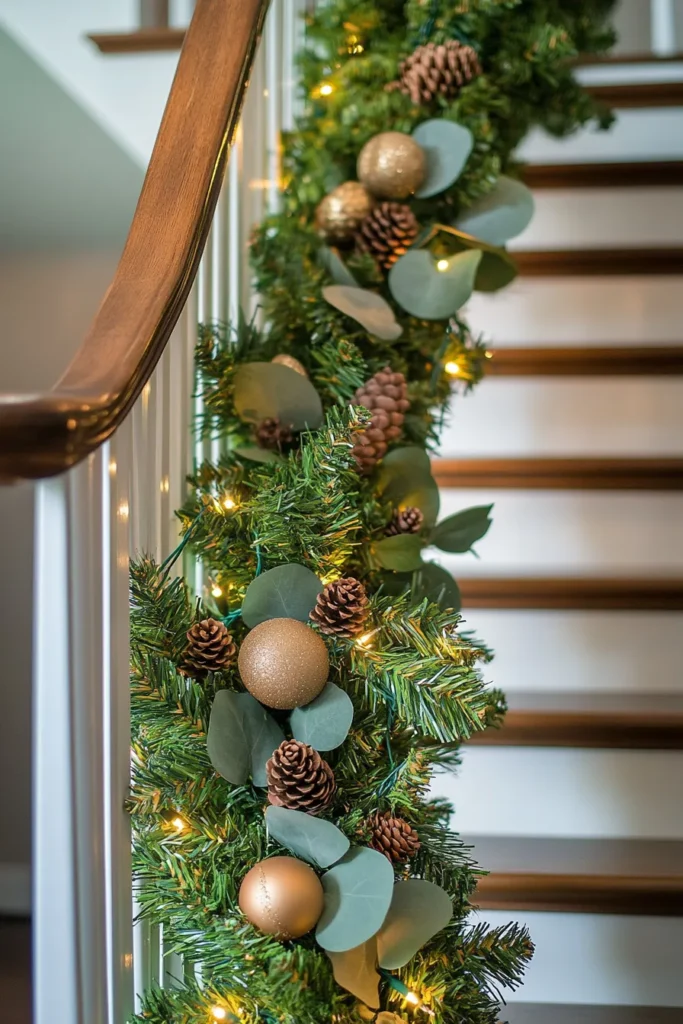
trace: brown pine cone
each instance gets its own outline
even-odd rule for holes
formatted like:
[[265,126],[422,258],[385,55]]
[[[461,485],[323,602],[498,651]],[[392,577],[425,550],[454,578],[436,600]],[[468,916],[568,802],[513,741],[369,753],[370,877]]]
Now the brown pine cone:
[[353,435],[354,446],[352,452],[363,475],[368,475],[386,452],[390,441],[398,439],[401,435],[405,414],[410,405],[407,396],[407,389],[404,374],[394,373],[388,366],[371,377],[362,387],[357,389],[352,404],[363,406],[373,414],[370,424],[361,432]]
[[182,669],[186,674],[196,678],[201,678],[210,672],[216,672],[226,667],[235,656],[237,650],[230,633],[223,623],[211,617],[194,624],[187,633],[188,644],[183,654]]
[[389,89],[397,88],[406,95],[410,96],[412,102],[417,105],[430,103],[439,95],[449,98],[455,97],[461,88],[466,85],[481,73],[481,68],[476,51],[470,46],[461,43],[456,40],[451,40],[441,44],[428,43],[417,47],[411,55],[402,62],[399,71],[399,81],[390,84]]
[[386,528],[384,533],[388,536],[393,536],[401,534],[415,534],[420,532],[424,521],[424,516],[421,510],[416,507],[409,507],[402,510],[396,509],[391,522]]
[[380,203],[365,217],[356,236],[356,244],[358,249],[371,255],[382,269],[386,271],[403,255],[418,235],[419,225],[410,207],[398,202],[385,201]]
[[268,800],[273,805],[302,811],[316,816],[330,804],[335,794],[336,786],[333,771],[316,750],[308,745],[293,739],[283,741],[267,762],[266,771],[268,786]]
[[318,596],[316,605],[310,614],[310,618],[322,632],[328,635],[351,638],[362,632],[368,617],[368,600],[365,588],[361,582],[350,576],[327,584]]
[[389,811],[382,814],[378,812],[368,822],[372,830],[371,847],[381,853],[394,863],[402,863],[407,861],[417,853],[421,846],[417,832],[404,820],[398,817],[393,817]]
[[291,425],[281,424],[278,418],[266,418],[259,423],[256,429],[256,440],[259,446],[265,449],[281,452],[290,449],[294,441],[294,437]]

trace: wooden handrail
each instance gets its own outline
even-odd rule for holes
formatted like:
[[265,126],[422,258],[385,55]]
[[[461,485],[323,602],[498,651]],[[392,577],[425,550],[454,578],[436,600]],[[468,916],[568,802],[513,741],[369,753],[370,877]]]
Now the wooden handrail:
[[230,141],[236,128],[257,43],[269,0],[197,0],[128,238],[111,285],[86,338],[63,376],[49,392],[31,395],[0,395],[0,480],[13,481],[53,476],[76,464],[102,444],[123,421],[148,380],[176,324],[194,279],[222,183]]

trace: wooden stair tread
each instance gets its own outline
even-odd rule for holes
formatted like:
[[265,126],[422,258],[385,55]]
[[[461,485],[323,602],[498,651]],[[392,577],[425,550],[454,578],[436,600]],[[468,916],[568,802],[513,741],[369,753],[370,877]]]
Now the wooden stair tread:
[[669,1007],[609,1006],[603,1005],[593,1006],[574,1004],[565,1005],[555,1004],[529,1004],[513,1002],[503,1007],[500,1012],[500,1024],[683,1024],[683,1007]]
[[[659,82],[650,82],[590,85],[585,86],[586,91],[594,98],[607,105],[620,109],[652,108],[675,107],[683,105],[683,81],[663,81]],[[626,64],[629,62],[625,61],[620,63]]]
[[657,916],[683,916],[683,841],[673,840],[553,838],[537,837],[463,836],[464,840],[474,847],[474,857],[491,873],[480,880],[473,901],[484,909],[496,909],[594,913],[642,914]]
[[529,187],[536,190],[554,188],[601,188],[683,186],[683,160],[663,160],[661,161],[631,161],[598,163],[532,164],[523,168],[522,178]]
[[635,248],[634,247],[546,250],[512,250],[511,253],[518,267],[520,275],[529,277],[572,276],[674,275],[683,273],[683,247],[677,246]]
[[457,577],[464,608],[515,609],[673,611],[683,610],[683,579],[673,577],[656,579],[618,577],[606,578],[584,577],[490,577],[462,578],[459,573]]
[[683,490],[683,458],[561,458],[505,458],[433,459],[432,466],[435,479],[440,487],[463,488],[574,489],[601,490]]
[[185,36],[185,28],[161,27],[159,28],[142,28],[131,32],[109,33],[97,33],[89,34],[88,38],[95,44],[102,53],[111,54],[157,52],[179,50],[182,46]]
[[498,746],[585,747],[619,749],[683,749],[683,695],[674,694],[566,693],[513,693],[507,695],[509,709],[502,727],[475,734],[468,742],[478,745]]
[[662,375],[683,374],[683,344],[667,346],[623,346],[513,347],[492,350],[485,370],[489,376],[581,376]]

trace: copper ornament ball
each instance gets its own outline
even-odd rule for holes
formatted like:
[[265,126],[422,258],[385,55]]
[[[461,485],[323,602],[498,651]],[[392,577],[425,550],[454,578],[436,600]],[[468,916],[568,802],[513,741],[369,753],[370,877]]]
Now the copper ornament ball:
[[359,179],[375,197],[387,199],[405,199],[414,193],[425,180],[427,168],[425,152],[411,136],[401,132],[391,131],[378,134],[369,140],[362,149],[358,158],[357,170]]
[[290,618],[274,618],[260,623],[248,633],[240,648],[238,659],[238,668],[245,687],[260,702],[270,708],[288,710],[306,705],[318,696],[327,682],[329,667],[327,648],[320,636],[304,623]]
[[351,241],[363,221],[373,208],[374,200],[362,183],[354,181],[347,181],[337,187],[322,200],[316,209],[316,225],[327,240],[341,244]]
[[301,860],[287,856],[277,856],[258,863],[250,870],[242,881],[239,893],[239,906],[250,922],[262,932],[280,939],[294,939],[306,934],[316,925],[322,913],[324,896],[322,885],[313,869]]
[[293,370],[303,376],[308,377],[307,371],[301,362],[293,356],[286,353],[275,355],[271,361],[271,362],[285,366]]

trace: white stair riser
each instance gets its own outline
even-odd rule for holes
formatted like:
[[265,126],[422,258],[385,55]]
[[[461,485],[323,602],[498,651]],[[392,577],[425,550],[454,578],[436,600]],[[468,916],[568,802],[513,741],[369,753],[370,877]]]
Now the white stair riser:
[[683,188],[675,187],[631,189],[633,188],[557,190],[540,190],[535,194],[536,212],[528,228],[509,245],[512,250],[593,248],[598,247],[657,247],[680,245],[683,241]]
[[488,378],[470,396],[454,396],[438,452],[438,456],[458,458],[485,456],[673,456],[681,453],[683,434],[683,378],[590,378]]
[[514,921],[529,927],[536,949],[521,989],[504,993],[509,1002],[518,1001],[540,1003],[658,1006],[683,1006],[683,974],[680,969],[680,952],[683,947],[683,919],[636,916],[487,911],[475,914],[472,920],[483,920],[495,927]]
[[467,507],[494,503],[493,523],[486,536],[475,545],[478,558],[468,555],[449,555],[434,549],[429,553],[456,575],[494,576],[498,574],[521,576],[548,575],[672,575],[683,571],[683,493],[639,492],[468,490],[448,490],[441,491],[441,516],[445,517]]
[[683,840],[683,802],[680,798],[683,785],[683,752],[505,747],[464,747],[462,764],[457,772],[436,775],[432,792],[452,801],[456,809],[453,825],[460,833],[476,835],[674,838]]
[[476,293],[467,305],[466,313],[474,330],[484,335],[494,347],[517,346],[556,346],[565,344],[638,345],[654,345],[681,342],[681,325],[683,321],[683,290],[678,276],[632,276],[594,277],[520,278],[502,292],[491,295]]
[[540,130],[533,132],[519,149],[518,155],[521,160],[538,163],[599,162],[638,160],[683,159],[683,108],[622,110],[617,112],[616,122],[608,132],[598,132],[592,125],[566,140],[554,139]]
[[517,691],[643,693],[683,693],[683,616],[679,613],[600,612],[488,610],[465,609],[463,629],[472,630],[495,650],[495,660],[485,670],[487,678],[508,693]]

